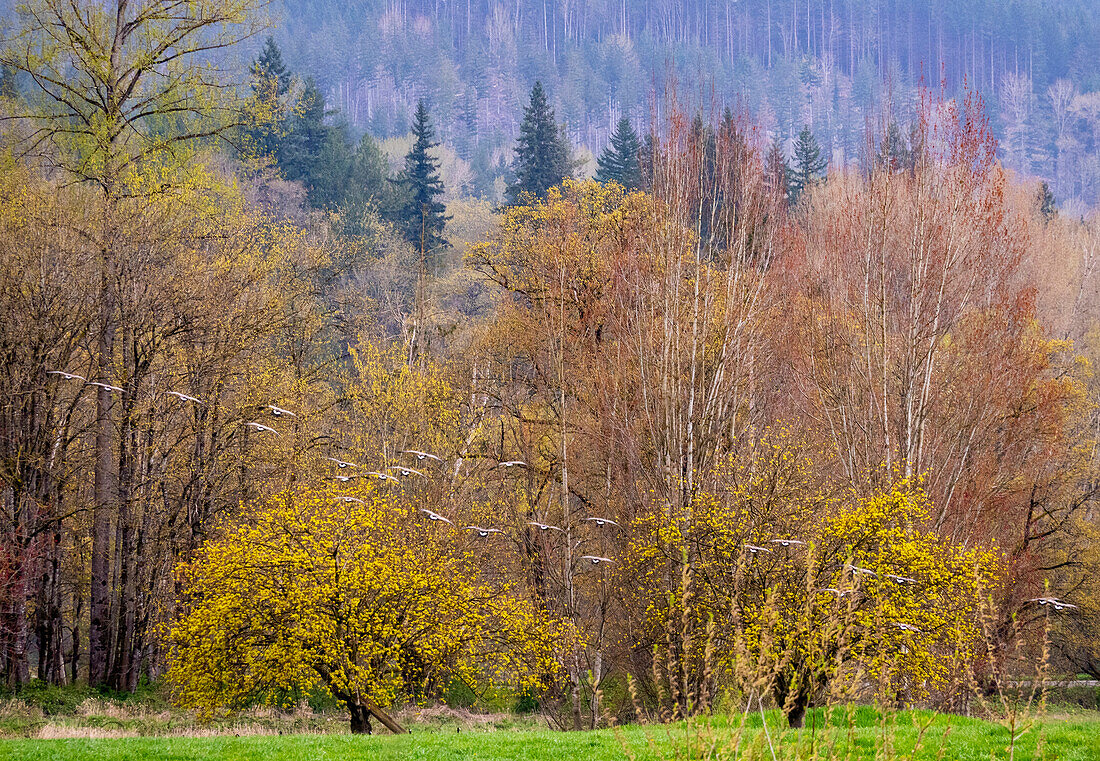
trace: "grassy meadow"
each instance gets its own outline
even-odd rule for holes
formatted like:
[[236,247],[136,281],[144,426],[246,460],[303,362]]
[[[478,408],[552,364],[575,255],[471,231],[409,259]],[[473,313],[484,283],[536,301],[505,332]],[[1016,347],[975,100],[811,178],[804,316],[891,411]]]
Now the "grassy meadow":
[[0,739],[0,757],[30,761],[118,761],[144,759],[219,761],[342,759],[372,761],[469,759],[547,761],[572,760],[732,758],[736,746],[744,759],[770,759],[773,748],[777,759],[811,758],[864,759],[908,758],[953,761],[1038,758],[1063,761],[1095,761],[1100,758],[1100,712],[1078,710],[1056,714],[1026,726],[1010,756],[1008,728],[1000,723],[919,711],[883,715],[862,706],[850,713],[837,709],[828,717],[820,710],[810,714],[802,731],[781,730],[777,712],[767,712],[768,730],[765,734],[760,715],[721,717],[660,726],[629,726],[585,732],[559,732],[504,717],[489,721],[468,716],[435,716],[411,725],[412,733],[404,736],[335,734],[337,726],[299,726],[296,734],[270,734],[278,731],[295,732],[293,724],[278,728],[253,722],[230,726],[210,728],[204,731],[223,733],[206,736],[108,736],[138,731],[120,718],[114,727],[103,721],[87,726],[47,724],[37,738]]

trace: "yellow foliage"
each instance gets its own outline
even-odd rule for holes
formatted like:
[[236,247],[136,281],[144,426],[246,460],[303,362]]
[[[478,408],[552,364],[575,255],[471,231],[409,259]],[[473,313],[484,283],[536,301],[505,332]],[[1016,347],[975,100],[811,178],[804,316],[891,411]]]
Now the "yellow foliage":
[[[681,691],[702,696],[724,686],[740,689],[771,689],[779,703],[809,701],[822,689],[863,688],[855,681],[890,684],[893,692],[915,700],[944,685],[979,641],[978,600],[998,583],[1002,562],[995,551],[957,547],[927,528],[929,503],[919,484],[904,480],[869,496],[832,497],[812,481],[809,460],[781,442],[766,444],[750,465],[728,468],[727,486],[714,493],[701,492],[687,509],[668,506],[637,521],[624,575],[638,580],[636,604],[642,609],[650,643],[661,649],[674,640],[685,643],[667,672],[684,675]],[[774,540],[798,541],[786,548]],[[705,685],[704,670],[713,683]]]
[[457,677],[472,685],[490,681],[526,687],[556,672],[555,647],[566,631],[506,585],[481,582],[473,556],[454,549],[442,529],[415,520],[370,485],[352,502],[323,491],[287,491],[256,507],[249,517],[207,546],[183,570],[183,612],[170,632],[171,664],[167,676],[181,704],[199,709],[205,716],[261,697],[270,700],[287,691],[321,685],[346,703],[389,705],[399,696],[429,696]]

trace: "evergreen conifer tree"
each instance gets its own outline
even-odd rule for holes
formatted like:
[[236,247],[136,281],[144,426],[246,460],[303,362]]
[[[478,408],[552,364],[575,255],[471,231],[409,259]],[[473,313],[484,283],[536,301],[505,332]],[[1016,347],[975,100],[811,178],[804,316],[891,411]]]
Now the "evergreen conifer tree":
[[253,123],[245,130],[250,142],[249,149],[256,155],[272,157],[277,156],[286,127],[287,110],[285,101],[290,89],[291,75],[282,58],[281,53],[273,38],[268,36],[260,55],[251,65],[251,88],[253,92]]
[[601,182],[616,182],[628,190],[636,190],[641,186],[642,180],[640,161],[641,143],[628,118],[624,116],[619,121],[608,145],[598,158],[598,169],[594,178]]
[[328,115],[325,97],[311,76],[306,81],[285,135],[280,142],[278,154],[278,165],[286,179],[300,182],[306,187],[308,203],[315,208],[336,209],[344,204],[353,151],[349,141],[347,124],[341,121],[333,124],[325,122]]
[[434,141],[434,130],[430,122],[425,102],[421,101],[417,105],[412,128],[414,143],[405,158],[405,170],[400,181],[404,190],[404,200],[398,212],[398,223],[406,240],[418,250],[422,248],[429,262],[433,264],[440,249],[450,244],[443,237],[444,226],[449,218],[445,213],[445,205],[439,200],[445,191],[439,172],[440,160],[430,153],[439,144]]
[[517,144],[513,166],[515,181],[507,188],[507,201],[513,204],[520,202],[525,194],[543,198],[548,190],[572,175],[571,152],[562,130],[556,122],[555,117],[541,82],[536,82],[532,90],[529,104],[526,108]]
[[256,92],[270,82],[275,94],[279,96],[285,96],[289,91],[291,75],[283,60],[281,52],[273,38],[269,36],[266,40],[260,55],[253,63],[251,68],[253,80],[252,89]]
[[792,202],[796,202],[804,190],[813,184],[821,175],[827,167],[827,160],[822,154],[821,149],[808,126],[804,126],[798,136],[794,149],[794,162],[792,184]]
[[1048,183],[1044,180],[1039,182],[1038,192],[1039,210],[1045,222],[1049,222],[1055,217],[1057,213],[1055,197]]
[[773,141],[765,158],[764,175],[769,191],[783,201],[788,203],[791,193],[791,171],[782,149],[781,140],[777,137]]
[[879,150],[878,159],[881,164],[893,171],[912,168],[912,155],[902,135],[901,130],[896,121],[892,121],[887,130]]

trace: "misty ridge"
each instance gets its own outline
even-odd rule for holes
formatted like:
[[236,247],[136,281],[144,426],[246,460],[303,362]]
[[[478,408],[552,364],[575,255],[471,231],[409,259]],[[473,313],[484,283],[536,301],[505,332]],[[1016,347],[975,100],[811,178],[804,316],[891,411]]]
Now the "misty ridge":
[[536,80],[542,82],[582,164],[581,173],[591,175],[621,116],[628,116],[641,135],[657,114],[666,87],[675,86],[677,98],[707,112],[728,108],[750,117],[771,138],[781,139],[788,159],[800,129],[809,126],[833,168],[857,163],[865,152],[868,127],[878,128],[885,119],[899,122],[905,135],[918,109],[921,86],[955,97],[966,89],[983,98],[1006,168],[1048,181],[1063,212],[1081,214],[1096,202],[1100,166],[1100,5],[1088,1],[984,0],[969,2],[871,0],[490,0],[287,0],[272,6],[273,34],[292,72],[313,77],[325,97],[330,120],[383,139],[406,135],[418,99],[428,102],[445,148],[448,194],[501,198],[527,94]]

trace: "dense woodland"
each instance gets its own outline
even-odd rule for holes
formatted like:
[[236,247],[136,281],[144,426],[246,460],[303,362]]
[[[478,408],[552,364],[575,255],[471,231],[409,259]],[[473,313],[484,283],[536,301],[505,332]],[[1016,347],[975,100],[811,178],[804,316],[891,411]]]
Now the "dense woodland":
[[[859,162],[829,164],[829,135],[794,119],[786,143],[752,104],[654,92],[652,121],[621,120],[585,174],[559,76],[532,83],[498,104],[516,130],[497,144],[506,167],[491,203],[455,186],[455,116],[437,96],[387,106],[410,121],[412,136],[378,141],[327,115],[326,83],[291,65],[249,1],[33,2],[14,18],[0,54],[5,71],[0,208],[0,676],[10,692],[37,680],[127,692],[152,681],[202,716],[325,690],[348,708],[353,732],[394,724],[390,706],[439,699],[457,682],[476,692],[504,686],[562,727],[582,729],[640,715],[667,720],[710,710],[731,694],[767,695],[796,726],[810,705],[864,698],[957,710],[1005,677],[1045,668],[1100,677],[1100,459],[1098,221],[1058,210],[1047,185],[1005,169],[989,110],[977,93],[921,89],[904,120],[861,117]],[[767,55],[769,46],[731,5],[729,33],[715,38],[715,3],[692,14],[634,4],[599,17],[730,61]],[[808,26],[777,1],[773,56],[850,46],[856,66],[882,29]],[[547,60],[615,32],[585,4],[547,7]],[[1061,17],[995,35],[997,65]],[[912,19],[961,44],[958,21],[935,11]],[[464,8],[438,2],[425,29],[458,27]],[[228,60],[254,48],[251,66],[215,69],[210,59]],[[859,22],[904,18],[895,8]],[[307,39],[289,20],[278,35]],[[388,37],[374,52],[399,51]]]
[[740,106],[771,134],[790,144],[804,125],[809,125],[835,167],[863,159],[865,128],[888,112],[905,126],[917,118],[921,85],[937,88],[942,80],[953,97],[968,88],[984,98],[1006,167],[1048,180],[1058,199],[1080,215],[1096,201],[1100,179],[1097,102],[1100,85],[1100,7],[1089,1],[987,0],[952,4],[938,0],[642,0],[374,0],[368,1],[286,0],[272,9],[280,23],[275,35],[293,69],[314,76],[329,102],[353,128],[383,138],[405,134],[418,99],[430,103],[442,135],[464,162],[454,183],[491,198],[493,178],[506,174],[521,107],[534,81],[542,80],[574,144],[595,155],[603,149],[620,116],[629,116],[641,132],[656,118],[662,104],[650,95],[675,81],[685,102]]

